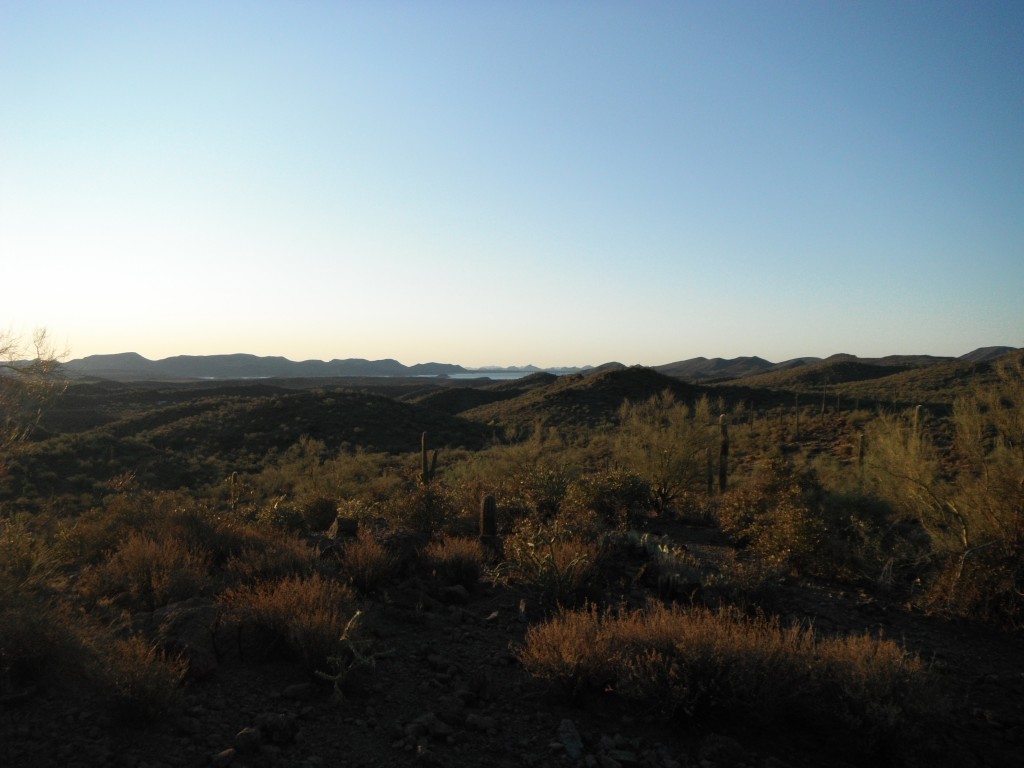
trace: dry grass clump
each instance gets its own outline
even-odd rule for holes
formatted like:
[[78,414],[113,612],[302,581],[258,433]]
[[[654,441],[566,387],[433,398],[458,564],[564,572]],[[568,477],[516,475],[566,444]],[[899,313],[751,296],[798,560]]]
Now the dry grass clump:
[[254,533],[245,538],[237,551],[229,555],[224,565],[225,574],[229,583],[248,583],[285,577],[291,575],[303,575],[311,573],[314,567],[314,553],[306,543],[297,537],[280,534],[275,536]]
[[262,582],[229,588],[219,595],[217,601],[227,621],[257,630],[265,640],[264,654],[282,653],[299,661],[310,671],[324,668],[327,659],[339,652],[338,645],[348,623],[356,609],[353,593],[346,585],[315,573],[308,577],[290,576],[280,580]]
[[181,684],[188,670],[188,660],[168,655],[141,637],[134,636],[127,639],[114,639],[112,643],[96,650],[98,668],[94,674],[98,683],[111,695],[115,715],[123,722],[152,722],[181,704]]
[[83,685],[100,692],[120,722],[150,722],[180,705],[180,686],[187,670],[187,660],[167,655],[140,637],[123,638],[113,635],[111,629],[36,595],[0,604],[0,697],[15,696],[31,690],[41,682],[58,690],[72,690]]
[[430,544],[424,549],[423,554],[434,569],[446,582],[464,586],[468,589],[475,588],[482,574],[486,557],[483,546],[478,538],[464,537],[446,537]]
[[846,728],[868,744],[876,744],[910,721],[924,705],[925,676],[922,662],[891,641],[869,637],[819,638],[810,629],[780,626],[779,621],[763,617],[747,618],[734,608],[721,610],[668,608],[656,603],[645,610],[600,614],[595,607],[563,612],[527,631],[525,644],[518,652],[519,659],[533,676],[556,683],[574,695],[608,690],[669,716],[752,718],[771,723],[793,716],[819,725]]
[[96,565],[84,569],[78,583],[80,593],[91,599],[127,595],[133,603],[150,609],[194,596],[202,592],[210,580],[210,559],[208,553],[194,550],[179,539],[158,540],[139,532],[132,532],[111,554],[107,559]]
[[369,529],[363,528],[355,539],[344,544],[342,556],[342,567],[345,574],[356,588],[364,594],[372,592],[391,579],[397,574],[400,564],[398,555],[387,548]]

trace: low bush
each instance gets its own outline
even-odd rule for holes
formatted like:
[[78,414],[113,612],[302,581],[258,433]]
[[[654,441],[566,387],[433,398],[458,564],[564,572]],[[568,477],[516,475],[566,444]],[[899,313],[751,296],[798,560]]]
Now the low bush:
[[593,605],[577,611],[562,611],[545,623],[531,627],[517,655],[529,673],[577,696],[608,691],[664,716],[750,718],[769,724],[793,717],[823,727],[840,727],[872,747],[889,738],[928,707],[928,682],[922,662],[891,641],[869,637],[818,638],[811,629],[781,626],[778,620],[746,617],[736,610],[683,609],[655,604],[643,610],[601,614]]
[[540,522],[533,518],[524,518],[518,522],[514,531],[504,542],[505,561],[498,569],[498,576],[536,590],[542,602],[552,605],[572,605],[579,599],[583,590],[595,578],[602,551],[600,543],[592,538],[584,538],[571,528],[564,527],[556,520],[549,524]]
[[151,722],[179,707],[182,701],[181,684],[189,666],[185,659],[168,655],[141,637],[134,636],[127,639],[117,639],[97,650],[97,668],[94,673],[95,681],[111,698],[115,716],[122,722],[135,724]]
[[775,569],[784,571],[793,570],[803,573],[818,573],[829,566],[821,560],[823,529],[821,507],[822,490],[810,473],[799,473],[781,458],[770,458],[762,465],[748,484],[724,496],[715,507],[715,513],[721,527],[737,545]]
[[186,599],[202,592],[210,582],[210,559],[208,553],[194,550],[177,538],[158,540],[140,532],[132,532],[102,563],[84,568],[78,583],[79,592],[92,600],[128,595],[134,605],[151,609],[168,603]]
[[283,579],[230,587],[218,596],[217,601],[223,612],[226,622],[252,627],[260,631],[266,642],[263,652],[271,656],[278,653],[300,662],[310,672],[324,669],[329,657],[336,656],[344,650],[338,647],[346,627],[357,608],[352,591],[344,584],[315,573],[308,577],[290,576]]
[[462,537],[446,537],[438,541],[430,543],[423,552],[428,562],[444,581],[451,584],[459,584],[469,589],[474,589],[479,581],[485,564],[485,552],[483,546],[478,538]]
[[650,483],[638,475],[625,470],[616,470],[587,475],[573,481],[568,488],[562,506],[563,514],[577,514],[584,511],[592,511],[608,529],[624,531],[636,527],[639,520],[653,512],[655,508]]
[[369,528],[363,527],[359,532],[357,538],[345,544],[342,551],[342,570],[352,584],[361,592],[365,594],[371,593],[396,576],[399,568],[399,559],[397,554],[389,550]]

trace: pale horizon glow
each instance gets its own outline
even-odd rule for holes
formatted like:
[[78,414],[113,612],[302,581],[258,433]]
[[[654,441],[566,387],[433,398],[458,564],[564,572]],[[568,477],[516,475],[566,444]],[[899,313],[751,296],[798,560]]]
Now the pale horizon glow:
[[248,353],[296,360],[350,358],[508,366],[658,365],[696,357],[758,356],[776,362],[804,356],[919,354],[958,356],[984,346],[1024,346],[1024,5],[1019,3],[605,2],[275,2],[75,3],[48,1],[0,4],[0,331],[25,335],[41,327],[74,358],[133,351],[153,360],[179,355]]

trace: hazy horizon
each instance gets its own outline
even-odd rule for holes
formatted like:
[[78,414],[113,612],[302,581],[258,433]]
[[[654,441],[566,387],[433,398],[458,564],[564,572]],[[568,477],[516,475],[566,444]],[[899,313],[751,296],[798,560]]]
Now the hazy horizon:
[[0,4],[0,277],[4,285],[0,330],[25,335],[41,327],[74,358],[134,351],[154,361],[181,354],[276,354],[292,360],[361,358],[487,366],[659,365],[692,358],[758,356],[777,362],[804,356],[924,354],[954,358],[983,346],[1024,346],[1024,4],[1008,2],[861,3],[757,2],[292,3],[185,0],[161,4],[39,2]]
[[[292,358],[285,355],[253,355],[258,357],[282,358],[290,362],[298,363],[312,361],[330,362],[334,360],[365,359],[374,362],[385,360],[394,360],[406,366],[437,364],[448,365],[458,365],[468,370],[494,370],[535,368],[543,370],[550,369],[591,368],[613,363],[620,363],[626,365],[637,365],[619,360],[606,360],[578,365],[538,365],[531,363],[503,363],[499,362],[481,365],[468,365],[455,360],[401,360],[387,355],[375,358],[356,358],[341,356],[330,358]],[[826,359],[834,355],[851,354],[859,358],[868,358],[873,356],[858,355],[853,352],[839,351],[826,355],[799,355],[793,358],[775,359],[756,354],[742,355],[725,358],[719,355],[701,355],[653,363],[641,364],[655,367],[699,358],[714,359],[760,358],[772,364],[781,364],[795,359],[810,358]],[[177,357],[251,355],[255,353],[237,351],[226,353],[206,353],[202,355],[193,355],[189,353],[179,353],[157,358],[140,355],[145,359],[156,362]],[[958,354],[934,355],[929,356],[956,359],[982,348],[1010,346],[1012,345],[984,345]],[[114,356],[126,354],[142,354],[131,350],[125,350],[117,353],[92,353],[99,356]],[[929,354],[925,353],[904,352],[892,354],[909,356]],[[80,356],[75,354],[67,359],[79,359],[93,355]]]

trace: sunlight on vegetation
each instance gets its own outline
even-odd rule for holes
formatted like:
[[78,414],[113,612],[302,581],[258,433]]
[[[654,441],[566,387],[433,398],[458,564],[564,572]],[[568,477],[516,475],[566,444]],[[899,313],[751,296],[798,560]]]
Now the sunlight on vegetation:
[[[960,391],[951,406],[830,409],[795,405],[789,393],[729,398],[709,388],[688,399],[666,378],[663,391],[603,401],[604,420],[558,404],[529,425],[491,426],[489,442],[448,445],[440,436],[426,465],[420,429],[367,420],[365,446],[310,432],[255,456],[226,420],[226,434],[205,434],[210,463],[188,442],[172,447],[162,441],[201,404],[207,429],[219,408],[272,409],[276,423],[310,411],[310,401],[182,393],[180,402],[138,406],[136,390],[82,391],[116,415],[96,426],[78,425],[57,397],[38,434],[9,431],[0,482],[0,696],[22,696],[43,684],[92,681],[115,719],[149,721],[181,708],[181,694],[225,657],[236,663],[289,663],[339,694],[390,656],[373,638],[382,607],[418,623],[443,607],[455,621],[466,620],[461,605],[498,596],[519,610],[502,625],[525,633],[515,652],[524,674],[570,697],[607,696],[661,719],[701,722],[749,720],[775,727],[798,721],[861,736],[866,754],[923,723],[939,703],[927,665],[896,642],[860,632],[822,632],[794,618],[793,592],[812,585],[884,602],[894,611],[965,619],[1013,631],[1024,621],[1024,365],[1020,354],[1002,360],[973,389]],[[594,409],[603,379],[550,384],[559,397],[576,386]],[[380,450],[371,435],[408,432],[406,451]],[[174,635],[168,615],[192,621],[190,641]],[[448,415],[451,440],[477,439]],[[388,418],[373,395],[374,419]]]

